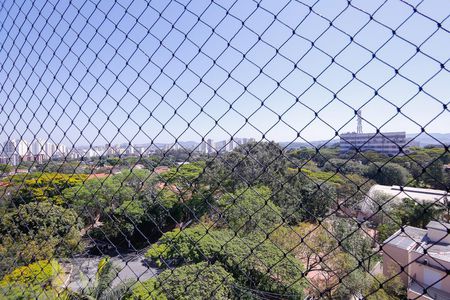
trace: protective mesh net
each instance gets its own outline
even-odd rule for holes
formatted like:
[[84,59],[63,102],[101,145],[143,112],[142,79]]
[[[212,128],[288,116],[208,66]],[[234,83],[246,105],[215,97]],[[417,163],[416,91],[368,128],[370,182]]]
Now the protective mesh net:
[[450,4],[447,0],[314,1],[198,0],[148,1],[136,0],[24,1],[2,0],[0,12],[0,299],[450,299],[450,216],[448,198],[450,184],[449,115]]

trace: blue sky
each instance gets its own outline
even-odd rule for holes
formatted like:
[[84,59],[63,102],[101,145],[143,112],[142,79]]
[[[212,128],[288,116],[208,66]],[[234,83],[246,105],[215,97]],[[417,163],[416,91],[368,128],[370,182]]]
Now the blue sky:
[[37,137],[70,144],[101,144],[105,142],[173,142],[176,137],[182,140],[200,140],[202,136],[217,139],[248,136],[280,141],[331,139],[337,131],[341,133],[356,130],[355,109],[362,109],[364,132],[374,132],[377,126],[383,131],[419,132],[422,125],[429,132],[449,132],[450,112],[442,106],[450,101],[450,1],[443,0],[405,1],[343,1],[339,0],[301,1],[201,0],[147,1],[20,1],[4,0],[0,9],[0,139],[24,137],[29,140]]

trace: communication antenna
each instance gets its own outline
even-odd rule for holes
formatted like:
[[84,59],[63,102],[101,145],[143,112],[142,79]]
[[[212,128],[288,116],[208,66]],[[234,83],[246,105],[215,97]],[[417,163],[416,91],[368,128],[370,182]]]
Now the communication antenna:
[[361,110],[358,110],[357,113],[357,133],[359,134],[363,133],[362,124],[362,120],[361,116],[362,114]]

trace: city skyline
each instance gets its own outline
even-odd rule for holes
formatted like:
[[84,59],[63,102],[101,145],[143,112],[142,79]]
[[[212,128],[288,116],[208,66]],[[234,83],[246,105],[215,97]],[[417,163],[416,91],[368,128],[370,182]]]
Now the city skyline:
[[182,150],[186,150],[193,151],[205,154],[214,154],[232,151],[238,146],[251,142],[255,142],[255,138],[235,138],[231,140],[223,140],[215,141],[211,139],[198,143],[181,141],[176,143],[156,144],[111,144],[86,146],[78,147],[74,146],[68,147],[64,144],[56,144],[40,139],[36,139],[30,142],[23,139],[10,139],[0,143],[0,163],[5,164],[17,165],[23,161],[42,163],[44,161],[55,158],[69,159],[92,158],[104,156],[119,156],[123,155],[130,156],[137,156],[148,155],[159,151]]
[[[36,141],[46,142],[56,144],[62,144],[68,148],[76,148],[99,147],[105,146],[107,144],[114,146],[139,145],[137,146],[162,145],[172,145],[178,143],[195,143],[200,145],[204,139],[206,141],[209,139],[216,141],[230,141],[230,137],[210,138],[206,137],[195,140],[193,139],[180,140],[180,139],[169,141],[159,141],[141,140],[134,142],[127,141],[119,142],[103,142],[79,144],[74,145],[69,143],[66,143],[49,138],[43,138],[39,137],[30,139],[20,138],[20,136],[16,136],[0,140],[0,146],[8,140],[20,140],[31,141],[30,144]],[[355,125],[355,129],[350,131],[340,132],[338,136],[334,135],[328,139],[323,138],[315,139],[307,139],[297,138],[293,140],[273,139],[259,139],[253,136],[249,136],[245,137],[241,136],[234,136],[233,139],[252,139],[256,141],[273,141],[279,143],[314,143],[326,141],[336,141],[340,139],[342,135],[357,133],[357,129]],[[444,132],[409,132],[399,129],[391,132],[405,132],[407,137],[422,139],[420,137],[426,136],[431,138],[432,140],[434,135],[446,136],[450,135],[450,131]],[[364,131],[363,134],[369,134],[376,135],[377,131],[368,132]],[[389,132],[391,131],[380,131],[382,133]]]

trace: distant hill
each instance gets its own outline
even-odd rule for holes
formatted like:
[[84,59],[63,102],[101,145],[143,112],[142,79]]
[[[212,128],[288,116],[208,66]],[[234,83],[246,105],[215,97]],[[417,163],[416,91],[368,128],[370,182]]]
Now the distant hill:
[[[440,142],[446,145],[450,145],[450,133],[423,133],[419,134],[410,133],[406,134],[407,139],[414,139],[414,142],[423,147],[429,145],[440,145],[439,141]],[[332,147],[339,143],[339,138],[335,138],[331,140],[320,140],[305,142],[292,142],[284,141],[279,143],[282,147],[286,147],[287,149],[306,148],[322,147],[325,143],[327,147]],[[186,149],[193,149],[199,145],[200,141],[179,141],[178,144]],[[169,143],[156,143],[152,144],[148,143],[142,143],[133,145],[137,147],[142,147],[146,148],[152,145],[156,146],[162,149]],[[89,148],[89,146],[80,146],[79,149],[85,149]],[[126,143],[120,146],[126,147],[129,145]]]
[[[413,139],[415,143],[422,147],[430,145],[440,145],[440,143],[447,145],[450,145],[450,133],[425,133],[417,134],[411,133],[406,135],[407,139]],[[326,146],[329,147],[333,146],[340,141],[337,137],[331,141],[319,140],[321,141],[311,141],[308,143],[296,142],[292,143],[286,142],[280,142],[280,145],[289,149],[300,148],[307,147],[305,148],[319,147],[326,143]]]
[[408,139],[412,139],[420,144],[420,146],[434,145],[438,145],[441,143],[446,145],[450,145],[450,133],[421,133],[419,136],[416,132],[416,134],[408,134],[406,135]]

